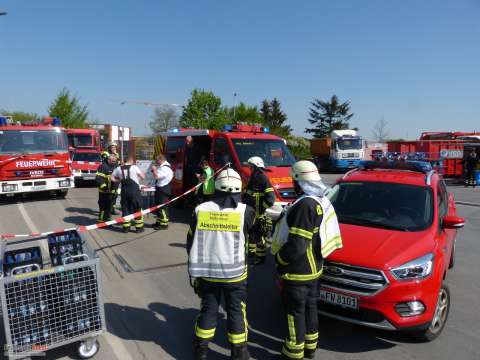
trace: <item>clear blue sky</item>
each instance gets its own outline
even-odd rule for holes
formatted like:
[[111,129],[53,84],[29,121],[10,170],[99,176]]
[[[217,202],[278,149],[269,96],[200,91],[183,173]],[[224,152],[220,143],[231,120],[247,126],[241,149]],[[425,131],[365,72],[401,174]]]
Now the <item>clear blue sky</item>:
[[296,1],[244,0],[240,1],[210,0],[41,0],[0,0],[0,11],[7,11],[9,15],[0,17],[0,108],[46,113],[46,108],[61,88],[66,87],[88,104],[92,114],[98,121],[131,125],[136,134],[145,133],[144,125],[153,109],[138,105],[120,105],[111,99],[136,99],[167,103],[184,103],[194,87],[212,90],[228,105],[233,105],[233,92],[238,93],[237,100],[258,105],[265,98],[279,98],[297,134],[302,134],[307,124],[308,105],[313,98],[327,99],[335,93],[343,100],[350,100],[354,115],[352,125],[359,127],[364,136],[370,136],[373,125],[383,116],[392,136],[416,138],[422,130],[480,130],[480,2],[476,0],[309,0]]

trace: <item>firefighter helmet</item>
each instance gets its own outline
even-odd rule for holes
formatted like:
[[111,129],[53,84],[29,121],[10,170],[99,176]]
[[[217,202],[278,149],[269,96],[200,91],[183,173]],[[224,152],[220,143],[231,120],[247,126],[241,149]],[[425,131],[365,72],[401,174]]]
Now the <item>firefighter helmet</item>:
[[262,158],[258,156],[253,156],[248,159],[248,163],[255,166],[259,168],[265,168],[265,166],[264,162]]
[[115,146],[116,148],[117,144],[114,142],[110,142],[112,143],[109,143],[107,148],[109,149],[110,147]]
[[242,188],[242,181],[240,175],[234,170],[230,168],[224,170],[219,173],[215,180],[215,189],[223,192],[240,193]]
[[300,181],[320,181],[321,177],[316,166],[312,161],[302,160],[297,162],[293,165],[291,169],[290,174],[293,180]]

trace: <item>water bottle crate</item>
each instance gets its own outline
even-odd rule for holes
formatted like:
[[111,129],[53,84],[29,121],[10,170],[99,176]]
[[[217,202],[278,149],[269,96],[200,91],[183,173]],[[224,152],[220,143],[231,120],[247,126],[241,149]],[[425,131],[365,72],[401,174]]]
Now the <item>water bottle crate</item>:
[[[1,310],[9,358],[19,358],[37,354],[47,350],[75,342],[89,341],[105,331],[105,320],[100,275],[101,273],[99,259],[77,233],[72,235],[76,239],[63,239],[58,246],[53,240],[51,246],[48,238],[40,239],[32,239],[31,243],[38,244],[41,239],[45,242],[40,246],[21,247],[29,242],[25,240],[22,245],[14,244],[7,244],[5,254],[0,259],[34,250],[44,250],[39,258],[50,258],[50,251],[61,246],[81,244],[81,248],[78,253],[62,258],[62,264],[58,266],[51,264],[47,266],[42,265],[37,270],[21,273],[4,271],[0,281],[0,290]],[[3,268],[8,265],[4,260]]]

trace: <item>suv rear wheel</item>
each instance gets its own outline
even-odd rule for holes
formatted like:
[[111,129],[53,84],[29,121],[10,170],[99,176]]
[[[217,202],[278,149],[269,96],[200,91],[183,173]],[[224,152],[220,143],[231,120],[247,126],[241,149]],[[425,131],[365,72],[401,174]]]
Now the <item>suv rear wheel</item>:
[[434,316],[431,323],[427,329],[423,331],[413,333],[414,336],[419,339],[426,342],[432,341],[438,337],[444,328],[448,318],[451,298],[450,295],[450,290],[446,284],[442,284],[438,296],[438,298]]

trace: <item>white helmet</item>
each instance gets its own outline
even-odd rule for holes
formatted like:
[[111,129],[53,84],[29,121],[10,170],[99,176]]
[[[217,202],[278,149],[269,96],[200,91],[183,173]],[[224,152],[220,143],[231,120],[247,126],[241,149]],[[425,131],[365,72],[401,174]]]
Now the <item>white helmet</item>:
[[265,168],[265,166],[264,162],[262,158],[258,156],[253,156],[248,159],[248,163],[253,165],[259,168]]
[[229,168],[220,172],[217,176],[215,180],[215,189],[223,192],[240,193],[242,188],[242,181],[240,175],[234,170]]
[[320,181],[321,177],[316,166],[312,161],[302,160],[295,163],[290,170],[290,174],[293,179],[297,181]]

